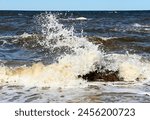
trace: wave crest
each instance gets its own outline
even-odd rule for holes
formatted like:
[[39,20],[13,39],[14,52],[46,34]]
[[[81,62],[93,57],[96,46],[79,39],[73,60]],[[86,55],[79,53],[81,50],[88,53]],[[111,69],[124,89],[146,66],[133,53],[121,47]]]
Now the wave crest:
[[[51,51],[57,49],[61,49],[65,47],[65,49],[70,52],[68,53],[65,51],[58,56],[57,55],[54,63],[47,65],[42,64],[44,63],[35,63],[29,67],[26,66],[11,68],[4,66],[0,66],[0,80],[1,84],[11,84],[29,86],[37,86],[64,87],[68,86],[69,87],[76,86],[80,86],[79,85],[86,82],[80,76],[84,76],[88,74],[96,71],[101,76],[98,78],[104,78],[103,76],[112,78],[109,76],[100,73],[108,73],[105,71],[110,71],[115,73],[115,77],[117,80],[132,81],[148,79],[150,78],[149,74],[150,72],[150,63],[148,62],[141,61],[141,57],[137,55],[130,55],[110,54],[104,53],[102,49],[99,49],[99,45],[96,45],[90,42],[84,37],[78,37],[74,32],[74,27],[68,28],[64,27],[64,25],[60,24],[56,16],[52,14],[41,14],[36,17],[37,21],[37,27],[40,32],[42,39],[37,39],[36,42],[41,46]],[[25,34],[21,38],[27,38],[32,36]],[[101,40],[104,41],[110,41],[108,40]],[[111,38],[114,39],[119,39],[117,38]]]

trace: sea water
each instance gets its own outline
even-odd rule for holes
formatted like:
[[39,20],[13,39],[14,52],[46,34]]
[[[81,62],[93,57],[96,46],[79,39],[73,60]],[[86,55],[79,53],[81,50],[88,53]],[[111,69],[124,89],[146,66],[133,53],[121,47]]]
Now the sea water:
[[[0,16],[0,64],[1,62],[0,71],[0,102],[149,102],[150,88],[149,89],[150,81],[149,83],[150,78],[149,45],[149,29],[150,25],[149,21],[150,11],[136,12],[119,12],[115,13],[111,12],[43,12],[0,11]],[[102,72],[109,71],[118,72],[119,81],[110,82],[102,80],[89,81],[80,77],[95,71]]]

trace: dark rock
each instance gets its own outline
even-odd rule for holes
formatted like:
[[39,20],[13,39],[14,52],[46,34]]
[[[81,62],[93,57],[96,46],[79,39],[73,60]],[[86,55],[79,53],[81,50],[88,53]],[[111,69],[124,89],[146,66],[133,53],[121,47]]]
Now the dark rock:
[[120,81],[121,80],[118,75],[118,71],[113,72],[115,71],[108,71],[108,70],[104,72],[99,72],[97,71],[91,72],[87,74],[82,76],[77,76],[80,78],[82,78],[88,81],[104,81],[108,82],[111,81],[109,82]]

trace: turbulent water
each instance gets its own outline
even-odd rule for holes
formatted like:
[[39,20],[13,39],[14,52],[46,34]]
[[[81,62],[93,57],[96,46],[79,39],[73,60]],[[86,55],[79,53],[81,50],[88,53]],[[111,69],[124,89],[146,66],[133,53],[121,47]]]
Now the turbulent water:
[[[50,12],[0,11],[0,102],[150,102],[150,24],[150,11],[119,11],[95,12],[97,11],[75,12],[68,11],[60,12]],[[82,76],[90,75],[94,75],[90,73],[94,73],[95,76],[99,75],[99,78],[92,76],[88,78]]]

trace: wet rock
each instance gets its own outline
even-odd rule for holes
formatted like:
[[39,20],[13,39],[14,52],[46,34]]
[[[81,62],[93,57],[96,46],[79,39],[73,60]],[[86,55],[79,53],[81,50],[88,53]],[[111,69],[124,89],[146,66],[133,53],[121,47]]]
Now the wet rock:
[[77,76],[80,78],[82,78],[89,81],[102,81],[109,82],[110,81],[111,82],[118,81],[122,80],[118,77],[118,71],[112,72],[114,71],[107,71],[103,72],[93,71],[95,72],[91,72],[87,74],[82,76]]

